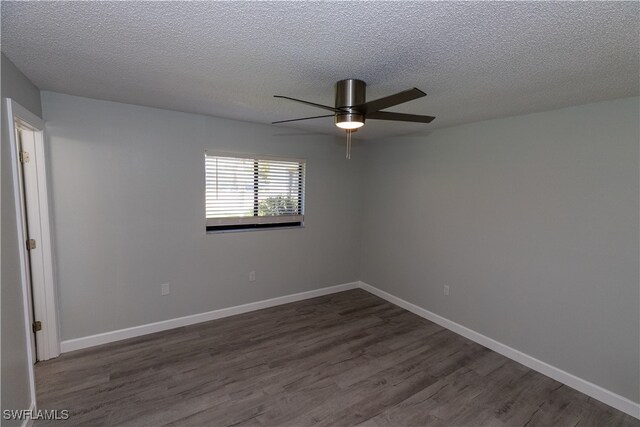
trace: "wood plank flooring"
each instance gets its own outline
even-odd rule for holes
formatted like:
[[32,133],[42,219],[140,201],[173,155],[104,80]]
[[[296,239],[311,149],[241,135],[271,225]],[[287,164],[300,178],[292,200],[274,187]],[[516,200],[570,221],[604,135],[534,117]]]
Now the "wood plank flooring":
[[70,409],[71,418],[63,425],[182,426],[307,426],[312,425],[427,426],[640,426],[640,422],[627,415],[364,291],[357,289],[65,354],[58,358],[36,364],[37,395],[40,409]]

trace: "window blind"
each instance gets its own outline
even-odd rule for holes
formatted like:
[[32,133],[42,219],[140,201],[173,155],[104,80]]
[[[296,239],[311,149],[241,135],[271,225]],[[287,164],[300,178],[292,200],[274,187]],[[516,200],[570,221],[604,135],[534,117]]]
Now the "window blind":
[[206,194],[206,222],[207,230],[239,229],[302,225],[304,217],[304,192],[305,164],[304,160],[205,153]]

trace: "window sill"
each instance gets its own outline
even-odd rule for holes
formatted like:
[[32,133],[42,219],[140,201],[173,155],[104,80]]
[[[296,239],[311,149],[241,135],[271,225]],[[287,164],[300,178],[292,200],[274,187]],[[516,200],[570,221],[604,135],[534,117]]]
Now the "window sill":
[[304,223],[288,224],[289,223],[276,224],[264,224],[245,226],[240,226],[210,227],[212,226],[206,228],[206,234],[214,234],[229,233],[244,232],[267,231],[273,230],[294,229],[300,229],[305,228]]

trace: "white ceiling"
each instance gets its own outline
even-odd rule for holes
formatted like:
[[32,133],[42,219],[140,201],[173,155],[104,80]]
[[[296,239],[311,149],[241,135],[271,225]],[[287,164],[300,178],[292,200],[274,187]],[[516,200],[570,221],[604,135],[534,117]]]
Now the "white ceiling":
[[[2,2],[2,50],[40,89],[96,98],[265,123],[277,120],[324,114],[322,110],[271,97],[276,93],[332,106],[334,82],[348,77],[366,80],[369,100],[416,86],[429,95],[390,110],[438,116],[430,125],[370,120],[357,136],[368,139],[422,131],[452,125],[639,94],[639,54],[640,2],[627,2],[175,2],[171,3],[141,2]],[[331,117],[289,125],[306,131],[336,133]]]

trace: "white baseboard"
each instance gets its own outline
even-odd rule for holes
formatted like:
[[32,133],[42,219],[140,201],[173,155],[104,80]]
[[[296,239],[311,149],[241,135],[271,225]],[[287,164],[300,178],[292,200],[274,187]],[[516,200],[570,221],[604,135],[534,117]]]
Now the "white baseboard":
[[62,353],[68,352],[135,337],[185,326],[213,320],[262,309],[321,296],[356,288],[359,286],[359,282],[352,282],[323,288],[274,298],[197,314],[142,325],[69,340],[61,341],[61,349]]
[[359,282],[359,287],[373,294],[456,333],[526,366],[606,404],[636,418],[640,419],[640,404],[626,398],[542,361],[459,324],[445,318],[418,306],[363,282]]

